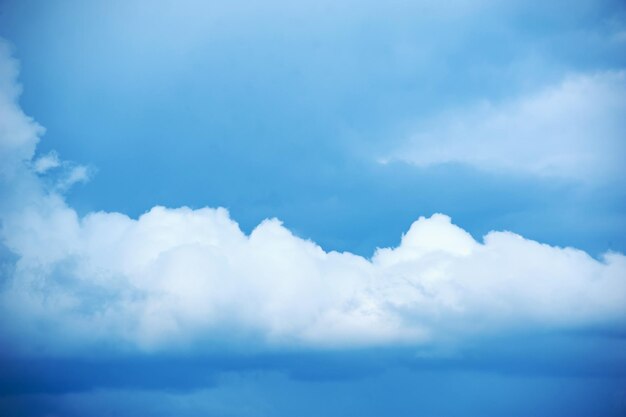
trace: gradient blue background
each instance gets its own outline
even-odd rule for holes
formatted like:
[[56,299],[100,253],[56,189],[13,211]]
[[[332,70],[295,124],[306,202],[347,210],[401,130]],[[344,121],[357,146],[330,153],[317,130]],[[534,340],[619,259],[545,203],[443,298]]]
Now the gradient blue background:
[[[626,252],[626,190],[621,179],[598,183],[539,178],[519,173],[487,172],[456,163],[422,168],[399,162],[377,164],[378,155],[398,143],[416,122],[486,99],[498,103],[551,85],[569,73],[625,69],[625,45],[605,43],[605,39],[626,26],[626,8],[623,1],[536,1],[488,3],[473,7],[462,2],[446,6],[407,1],[285,2],[110,2],[6,0],[0,3],[0,35],[11,42],[21,63],[22,108],[47,129],[39,151],[57,150],[62,158],[91,165],[96,172],[89,183],[72,189],[67,201],[81,213],[97,210],[120,211],[136,217],[154,205],[227,208],[246,232],[268,217],[278,217],[298,235],[315,241],[327,250],[349,250],[369,257],[375,248],[398,244],[401,234],[416,217],[442,211],[478,238],[490,230],[510,230],[545,243],[582,248],[595,256],[610,250]],[[626,412],[626,349],[623,329],[610,328],[574,334],[505,335],[502,340],[479,340],[454,358],[423,358],[410,349],[334,352],[280,352],[253,355],[110,357],[94,352],[92,358],[18,358],[4,353],[0,374],[0,406],[7,416],[254,416],[616,416]]]

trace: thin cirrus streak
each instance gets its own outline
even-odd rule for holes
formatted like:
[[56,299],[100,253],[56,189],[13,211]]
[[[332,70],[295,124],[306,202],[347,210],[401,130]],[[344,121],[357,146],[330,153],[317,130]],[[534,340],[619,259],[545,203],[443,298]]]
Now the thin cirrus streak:
[[253,339],[265,348],[299,346],[318,348],[399,344],[435,344],[441,340],[528,327],[571,328],[623,321],[626,311],[626,256],[609,252],[598,260],[579,250],[547,246],[509,232],[489,232],[480,243],[441,213],[414,222],[397,247],[378,249],[370,259],[349,253],[327,252],[314,243],[296,236],[275,219],[264,221],[246,236],[225,209],[154,208],[135,220],[121,213],[94,212],[81,217],[65,200],[62,193],[72,182],[86,180],[87,168],[64,164],[53,154],[36,158],[36,146],[44,130],[22,112],[18,104],[17,65],[2,45],[0,92],[0,144],[2,167],[1,239],[7,259],[2,270],[5,277],[0,294],[0,331],[13,349],[56,352],[86,348],[107,341],[117,348],[149,351],[177,349],[208,341],[230,344]]

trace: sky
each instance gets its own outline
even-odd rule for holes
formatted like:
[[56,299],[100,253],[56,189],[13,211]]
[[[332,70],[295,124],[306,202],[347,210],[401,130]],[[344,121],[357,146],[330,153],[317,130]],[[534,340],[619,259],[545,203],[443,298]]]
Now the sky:
[[622,1],[353,1],[74,1],[1,0],[0,5],[0,412],[10,416],[296,416],[620,416],[626,413],[626,6]]

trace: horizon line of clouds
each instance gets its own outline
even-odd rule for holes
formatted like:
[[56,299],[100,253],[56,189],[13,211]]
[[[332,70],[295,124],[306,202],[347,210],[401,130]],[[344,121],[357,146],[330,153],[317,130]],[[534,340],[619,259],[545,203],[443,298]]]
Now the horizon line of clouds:
[[378,249],[370,259],[347,252],[326,251],[313,242],[296,236],[276,219],[265,220],[246,236],[225,209],[153,208],[135,220],[122,213],[93,212],[82,217],[64,200],[64,187],[47,187],[46,174],[64,163],[52,154],[35,157],[37,144],[44,130],[18,106],[17,64],[5,43],[0,43],[0,151],[1,243],[14,256],[3,269],[7,275],[0,286],[0,333],[11,349],[21,353],[51,353],[84,352],[95,346],[112,350],[162,351],[250,344],[248,349],[297,348],[338,348],[406,344],[434,345],[479,335],[533,328],[566,328],[623,323],[626,311],[626,255],[609,252],[597,260],[578,249],[551,247],[508,232],[489,232],[480,243],[443,213],[416,220],[396,247]]

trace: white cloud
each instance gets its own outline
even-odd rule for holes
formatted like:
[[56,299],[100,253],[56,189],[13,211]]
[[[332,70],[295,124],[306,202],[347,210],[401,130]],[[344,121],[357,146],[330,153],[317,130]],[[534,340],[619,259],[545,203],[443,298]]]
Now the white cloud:
[[422,166],[453,162],[468,164],[485,170],[518,172],[541,176],[569,178],[586,181],[593,181],[619,178],[623,176],[623,159],[626,154],[626,116],[626,73],[622,71],[572,76],[567,77],[559,84],[514,100],[501,103],[487,102],[441,116],[418,128],[399,148],[380,161],[401,160]]
[[59,191],[66,191],[74,185],[78,183],[85,183],[89,181],[91,177],[91,169],[87,166],[68,163],[65,164],[67,168],[62,177],[56,182],[56,186]]
[[3,129],[0,139],[3,160],[9,162],[11,175],[1,176],[0,237],[2,244],[17,256],[15,267],[0,288],[0,334],[7,347],[25,351],[51,352],[70,349],[175,349],[201,345],[203,349],[222,344],[246,345],[253,349],[302,346],[321,347],[402,343],[430,343],[477,333],[514,330],[526,327],[577,326],[622,321],[626,312],[626,256],[608,253],[599,261],[576,249],[547,246],[508,232],[491,232],[480,243],[442,214],[416,220],[397,248],[379,249],[370,260],[350,253],[326,252],[314,243],[293,235],[276,219],[264,221],[246,236],[224,209],[154,208],[135,220],[121,213],[94,212],[81,217],[68,205],[58,190],[44,188],[32,160],[41,129],[20,111],[17,101],[14,62],[5,56],[0,58],[0,73],[10,78],[0,79]]
[[19,333],[29,339],[40,337],[42,324],[52,332],[50,343],[88,343],[114,340],[147,349],[168,348],[209,339],[225,343],[251,339],[265,345],[339,346],[405,342],[422,343],[469,333],[534,327],[586,325],[621,319],[626,311],[626,257],[610,253],[600,262],[577,250],[549,247],[508,232],[490,232],[480,244],[442,214],[416,221],[397,248],[379,249],[371,261],[349,253],[326,252],[312,242],[295,237],[275,219],[263,222],[247,237],[222,209],[167,209],[159,206],[135,220],[118,213],[92,213],[81,219],[57,197],[40,200],[38,207],[24,207],[20,214],[7,219],[3,233],[6,245],[20,257],[11,284],[2,294],[3,315],[19,322]]
[[38,174],[43,174],[57,167],[61,166],[61,162],[57,153],[53,151],[46,154],[36,159],[33,163],[33,170]]
[[10,45],[0,38],[0,116],[0,162],[0,175],[6,178],[12,177],[17,164],[30,160],[33,156],[39,135],[43,134],[44,129],[35,122],[30,117],[26,116],[18,105],[17,100],[21,92],[21,88],[17,82],[18,70],[19,66],[16,60],[10,57]]
[[90,180],[93,169],[86,166],[77,164],[67,161],[62,161],[59,157],[57,153],[53,151],[47,154],[41,156],[35,159],[32,164],[32,170],[37,174],[41,176],[48,175],[54,170],[61,169],[55,175],[51,176],[53,188],[60,192],[66,192],[74,185],[78,183],[85,183]]

